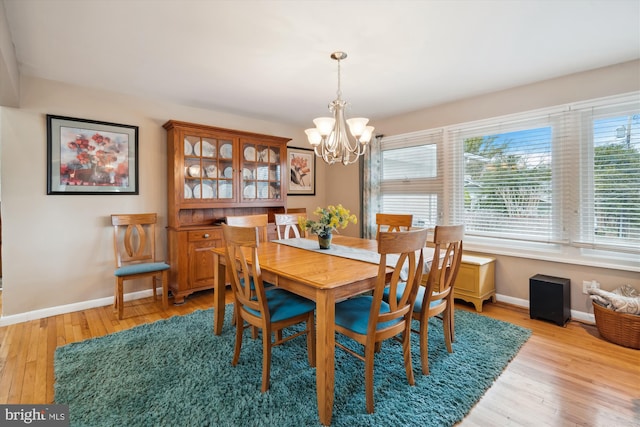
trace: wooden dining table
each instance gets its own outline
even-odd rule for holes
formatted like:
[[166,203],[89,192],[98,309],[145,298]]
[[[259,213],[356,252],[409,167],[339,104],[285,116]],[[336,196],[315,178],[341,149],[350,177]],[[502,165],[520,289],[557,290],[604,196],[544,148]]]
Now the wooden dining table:
[[[332,256],[329,251],[313,251],[274,242],[264,242],[257,248],[263,280],[316,302],[316,375],[317,399],[320,422],[324,425],[331,425],[334,396],[335,354],[335,304],[347,298],[361,294],[374,288],[378,272],[378,264],[337,256]],[[214,291],[214,334],[219,335],[222,330],[225,308],[225,266],[224,247],[211,249],[214,256],[214,272],[216,280]],[[332,245],[340,245],[369,250],[377,253],[377,241],[337,235],[333,237]],[[393,271],[389,267],[388,275]]]

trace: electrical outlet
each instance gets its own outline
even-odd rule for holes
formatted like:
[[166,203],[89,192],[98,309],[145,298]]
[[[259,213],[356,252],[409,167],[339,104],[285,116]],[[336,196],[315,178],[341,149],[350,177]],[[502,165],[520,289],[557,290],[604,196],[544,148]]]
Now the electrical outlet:
[[585,280],[583,282],[583,294],[588,294],[588,290],[592,287],[593,281],[589,281]]

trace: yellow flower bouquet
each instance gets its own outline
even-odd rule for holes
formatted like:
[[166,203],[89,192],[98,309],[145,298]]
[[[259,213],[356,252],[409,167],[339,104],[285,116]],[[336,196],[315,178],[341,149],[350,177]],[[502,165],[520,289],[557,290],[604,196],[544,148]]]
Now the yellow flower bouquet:
[[340,203],[336,206],[330,205],[326,208],[322,208],[318,207],[313,213],[319,217],[319,221],[312,220],[301,217],[299,219],[299,226],[304,230],[308,230],[313,234],[318,235],[321,249],[323,245],[321,239],[328,239],[330,246],[331,232],[346,228],[350,222],[356,225],[357,221],[356,216],[351,214],[349,210],[344,208]]

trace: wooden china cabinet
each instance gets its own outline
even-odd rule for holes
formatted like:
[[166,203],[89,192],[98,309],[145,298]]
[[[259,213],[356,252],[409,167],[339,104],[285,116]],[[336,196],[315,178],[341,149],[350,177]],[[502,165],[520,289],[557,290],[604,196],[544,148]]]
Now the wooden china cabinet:
[[[291,139],[171,120],[163,125],[167,132],[168,158],[168,238],[170,270],[170,288],[176,304],[183,303],[185,297],[194,292],[214,288],[213,259],[209,248],[221,246],[223,238],[220,225],[226,216],[268,213],[272,223],[274,213],[283,213],[286,205],[286,144]],[[270,224],[270,235],[276,229]]]

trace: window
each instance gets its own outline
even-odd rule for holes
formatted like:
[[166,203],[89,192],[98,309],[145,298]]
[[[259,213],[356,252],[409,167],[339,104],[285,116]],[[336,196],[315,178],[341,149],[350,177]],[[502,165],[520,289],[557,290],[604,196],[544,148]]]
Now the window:
[[464,203],[464,221],[467,234],[507,238],[549,241],[554,239],[554,207],[552,202],[554,194],[552,167],[555,157],[552,150],[553,126],[548,120],[532,123],[521,123],[509,131],[500,130],[494,127],[478,130],[472,129],[460,133],[455,143],[463,143]]
[[414,213],[414,225],[431,226],[437,224],[465,223],[466,240],[476,245],[475,249],[491,252],[516,248],[523,249],[526,255],[552,250],[569,258],[606,251],[606,257],[635,260],[640,252],[640,96],[635,94],[597,100],[410,134],[383,138],[380,202],[385,213]]
[[581,201],[581,225],[579,243],[593,247],[640,248],[640,108],[632,104],[609,107],[594,108],[582,113],[582,126],[586,130],[587,142],[583,151],[583,156],[588,162],[582,175],[582,191],[584,195]]
[[407,213],[413,214],[413,226],[434,226],[437,222],[439,202],[442,198],[442,174],[438,167],[438,145],[442,139],[441,132],[432,132],[398,138],[383,139],[381,149],[382,177],[380,184],[380,199],[381,212],[402,214]]

